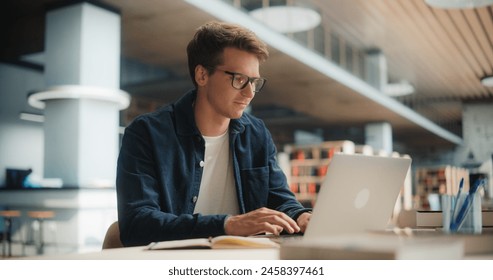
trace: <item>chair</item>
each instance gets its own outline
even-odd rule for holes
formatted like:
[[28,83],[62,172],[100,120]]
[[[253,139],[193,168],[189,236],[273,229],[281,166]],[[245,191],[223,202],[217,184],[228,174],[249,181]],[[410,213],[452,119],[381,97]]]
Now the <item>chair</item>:
[[4,229],[2,241],[2,251],[3,251],[2,255],[5,257],[11,257],[12,255],[12,225],[13,221],[15,218],[19,218],[21,216],[21,212],[17,210],[3,210],[1,211],[0,212],[0,217],[4,218]]
[[44,234],[44,222],[49,219],[51,219],[55,217],[55,212],[53,211],[28,211],[28,216],[33,219],[38,226],[38,238],[37,236],[38,241],[33,241],[36,246],[36,252],[39,256],[40,255],[44,254],[45,245]]
[[105,249],[120,248],[124,247],[120,239],[120,233],[119,228],[118,221],[114,221],[109,227],[104,238],[104,239],[102,247],[103,251]]

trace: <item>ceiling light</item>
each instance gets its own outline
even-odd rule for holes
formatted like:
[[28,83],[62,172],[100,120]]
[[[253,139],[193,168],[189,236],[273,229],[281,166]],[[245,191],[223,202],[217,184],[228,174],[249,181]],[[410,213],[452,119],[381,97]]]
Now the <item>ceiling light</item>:
[[321,15],[312,9],[290,6],[273,6],[269,7],[256,9],[250,12],[250,15],[254,18],[262,22],[274,30],[281,33],[292,33],[311,30],[320,24],[321,20]]
[[425,0],[425,1],[428,5],[440,8],[449,9],[475,8],[486,6],[493,5],[493,0]]
[[489,87],[493,87],[493,75],[488,75],[490,76],[486,76],[482,78],[481,79],[481,83],[485,86]]

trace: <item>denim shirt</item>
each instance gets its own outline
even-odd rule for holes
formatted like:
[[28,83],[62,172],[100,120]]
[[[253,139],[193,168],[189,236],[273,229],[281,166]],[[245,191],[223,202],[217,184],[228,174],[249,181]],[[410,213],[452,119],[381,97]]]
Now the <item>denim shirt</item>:
[[[153,112],[137,117],[125,130],[118,160],[116,185],[118,202],[118,216],[122,243],[126,246],[144,245],[156,241],[215,236],[225,234],[224,225],[227,214],[209,215],[194,214],[194,209],[197,199],[202,176],[205,147],[205,143],[195,123],[193,105],[197,93],[193,89],[175,103]],[[244,112],[242,118],[231,120],[229,128],[230,140],[229,144],[232,152],[235,183],[240,213],[245,213],[262,207],[266,207],[280,211],[295,219],[302,213],[309,210],[302,207],[288,188],[286,177],[278,165],[276,158],[276,149],[270,134],[262,121]]]

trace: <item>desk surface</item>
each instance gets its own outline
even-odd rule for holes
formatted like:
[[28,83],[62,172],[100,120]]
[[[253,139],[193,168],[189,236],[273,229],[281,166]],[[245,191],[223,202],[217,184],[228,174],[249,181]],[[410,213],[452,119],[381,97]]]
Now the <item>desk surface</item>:
[[32,257],[28,259],[60,260],[279,260],[279,249],[275,248],[269,249],[202,249],[180,250],[147,250],[143,247],[132,247],[113,249],[108,249],[97,252],[82,253],[74,254]]
[[[280,260],[279,249],[204,249],[182,250],[156,250],[150,251],[143,249],[146,247],[127,247],[129,248],[109,249],[103,250],[99,252],[95,252],[72,254],[62,255],[40,256],[25,258],[32,260],[40,259],[45,260]],[[493,254],[475,254],[463,256],[465,260],[493,260]]]
[[[108,249],[100,251],[84,253],[62,255],[42,256],[32,257],[28,259],[62,260],[279,260],[281,256],[281,250],[277,248],[261,249],[198,249],[176,250],[146,250],[144,245],[139,247],[130,247],[114,249]],[[425,244],[432,244],[434,242],[450,242],[455,243],[460,242],[464,245],[463,256],[464,259],[493,259],[493,234],[473,235],[445,235],[426,231],[419,234],[413,234],[407,237],[390,233],[376,233],[360,236],[369,241],[365,244],[373,244],[377,241],[388,243],[393,240],[396,246],[393,250],[397,250],[400,246],[404,240],[433,242]],[[388,246],[376,247],[384,251]],[[293,245],[301,241],[291,241]],[[414,243],[409,243],[412,247]],[[429,248],[421,246],[420,248]],[[321,245],[325,245],[322,241]],[[427,259],[426,254],[424,258]]]

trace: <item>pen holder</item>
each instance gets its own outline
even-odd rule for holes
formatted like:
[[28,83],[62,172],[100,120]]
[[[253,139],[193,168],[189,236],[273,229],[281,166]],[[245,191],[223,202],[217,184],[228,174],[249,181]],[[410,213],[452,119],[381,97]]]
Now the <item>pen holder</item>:
[[482,213],[481,196],[479,192],[477,192],[468,197],[468,194],[463,194],[458,197],[447,195],[442,196],[442,215],[443,231],[447,233],[457,233],[480,234],[482,231]]

